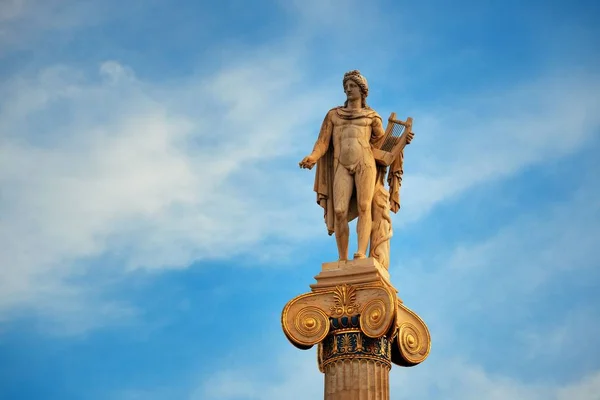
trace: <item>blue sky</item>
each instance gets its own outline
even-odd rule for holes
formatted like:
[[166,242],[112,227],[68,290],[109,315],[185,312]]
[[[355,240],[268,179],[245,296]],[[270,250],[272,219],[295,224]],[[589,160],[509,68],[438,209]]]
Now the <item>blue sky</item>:
[[347,70],[360,69],[370,82],[369,104],[385,117],[391,112],[413,117],[416,137],[406,152],[401,211],[393,217],[391,277],[405,303],[421,315],[431,328],[432,353],[424,363],[411,369],[394,368],[390,375],[392,399],[557,399],[600,400],[600,184],[600,71],[600,7],[596,1],[367,2],[322,0],[224,1],[3,0],[0,4],[0,342],[0,399],[103,399],[269,400],[322,398],[322,383],[314,349],[300,352],[289,344],[280,330],[280,313],[287,300],[308,290],[322,263],[336,259],[335,240],[327,235],[312,189],[314,173],[299,169],[297,164],[311,149],[326,111],[344,101],[341,78]]

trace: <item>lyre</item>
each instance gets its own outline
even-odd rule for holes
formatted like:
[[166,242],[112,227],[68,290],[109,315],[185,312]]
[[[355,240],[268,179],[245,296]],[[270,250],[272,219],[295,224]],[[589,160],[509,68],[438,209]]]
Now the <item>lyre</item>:
[[380,141],[380,146],[372,149],[376,161],[379,165],[388,166],[397,158],[404,147],[405,147],[408,135],[412,132],[412,118],[408,117],[406,121],[396,120],[396,112],[392,112],[389,118],[384,137]]

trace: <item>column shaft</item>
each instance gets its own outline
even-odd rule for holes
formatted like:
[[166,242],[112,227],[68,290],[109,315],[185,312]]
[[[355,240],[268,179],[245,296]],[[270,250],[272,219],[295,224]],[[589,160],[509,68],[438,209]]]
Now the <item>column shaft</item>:
[[329,363],[325,368],[325,400],[389,400],[389,365],[380,361],[368,359],[342,359]]

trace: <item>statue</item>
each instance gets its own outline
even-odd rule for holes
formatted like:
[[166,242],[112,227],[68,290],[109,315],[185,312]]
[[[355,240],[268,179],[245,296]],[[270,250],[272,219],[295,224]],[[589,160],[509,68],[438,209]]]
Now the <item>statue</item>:
[[[367,105],[368,87],[367,81],[356,69],[344,74],[343,85],[347,98],[344,105],[329,110],[323,121],[319,135],[312,152],[299,163],[301,168],[311,169],[316,165],[314,188],[318,203],[324,210],[325,223],[329,234],[335,234],[340,261],[323,263],[320,273],[314,277],[317,282],[310,285],[311,291],[295,297],[284,306],[281,317],[282,330],[291,343],[299,349],[307,350],[316,345],[319,370],[324,374],[324,400],[366,398],[377,400],[389,400],[389,372],[393,364],[405,367],[417,366],[429,356],[432,338],[424,321],[404,304],[390,280],[389,264],[392,229],[390,211],[397,212],[401,206],[399,194],[403,172],[403,152],[414,136],[411,117],[401,122],[392,112],[384,131],[381,116]],[[348,259],[349,222],[357,218],[358,245],[352,261]]]
[[[300,167],[310,169],[317,164],[314,188],[317,195],[317,202],[324,210],[324,216],[329,235],[335,234],[340,261],[348,260],[349,222],[358,216],[357,229],[358,247],[353,259],[366,258],[370,242],[369,256],[374,258],[387,269],[389,265],[389,243],[392,233],[389,211],[397,212],[400,206],[399,193],[402,177],[403,149],[413,138],[412,121],[409,117],[406,122],[395,120],[395,112],[390,117],[387,128],[383,129],[381,116],[366,104],[368,93],[368,82],[357,69],[344,74],[343,85],[347,98],[343,106],[332,108],[326,115],[312,152],[299,163]],[[383,186],[386,173],[390,192]]]

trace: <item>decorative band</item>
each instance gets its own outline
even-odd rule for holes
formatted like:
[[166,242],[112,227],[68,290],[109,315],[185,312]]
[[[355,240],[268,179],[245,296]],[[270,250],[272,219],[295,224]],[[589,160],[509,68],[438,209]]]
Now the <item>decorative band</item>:
[[364,335],[360,332],[337,332],[327,336],[322,343],[322,354],[323,366],[336,360],[343,359],[368,359],[382,362],[391,367],[391,343],[385,336],[380,338],[370,338]]
[[390,361],[375,357],[366,355],[346,355],[344,356],[336,357],[323,362],[322,367],[322,372],[324,372],[327,367],[333,364],[344,362],[351,360],[361,360],[359,361],[367,360],[375,363],[385,367],[389,370],[391,370],[392,363]]

